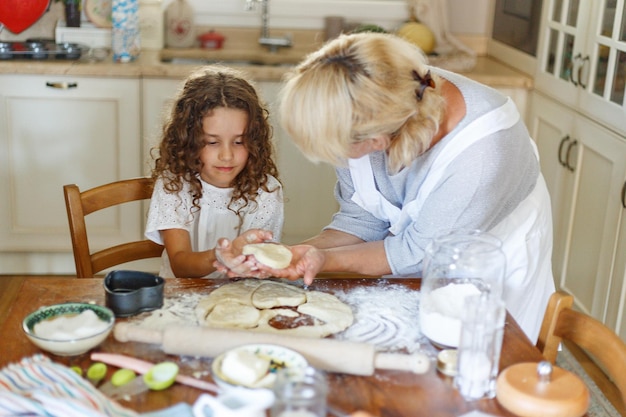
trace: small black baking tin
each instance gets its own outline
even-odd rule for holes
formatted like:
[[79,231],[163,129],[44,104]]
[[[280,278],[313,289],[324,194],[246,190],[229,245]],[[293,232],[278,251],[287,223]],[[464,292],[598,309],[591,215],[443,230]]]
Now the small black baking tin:
[[112,310],[117,317],[126,317],[153,310],[160,308],[163,304],[163,297],[164,279],[160,276],[144,272],[125,270],[116,270],[108,273],[104,279],[105,297],[106,306]]

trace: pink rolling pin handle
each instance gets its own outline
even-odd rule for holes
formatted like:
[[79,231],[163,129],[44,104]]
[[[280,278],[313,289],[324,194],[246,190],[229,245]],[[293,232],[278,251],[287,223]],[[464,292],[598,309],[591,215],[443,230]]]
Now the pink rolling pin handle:
[[[116,354],[97,352],[93,352],[90,356],[92,360],[101,362],[121,368],[125,368],[130,369],[140,374],[144,374],[148,372],[150,368],[155,365],[153,363],[120,354]],[[188,376],[178,374],[175,380],[179,383],[206,391],[218,393],[219,389],[215,384]]]
[[374,361],[374,368],[379,369],[409,371],[418,374],[424,374],[430,369],[430,360],[426,354],[420,353],[408,354],[386,353],[379,353],[381,352],[375,354]]
[[92,360],[101,362],[121,368],[126,368],[141,374],[147,373],[154,364],[150,362],[119,354],[115,354],[98,352],[94,352],[89,356]]
[[163,342],[163,332],[159,330],[145,328],[127,323],[119,323],[115,325],[113,332],[115,339],[121,342],[126,342],[130,341],[154,344],[159,344],[160,346]]

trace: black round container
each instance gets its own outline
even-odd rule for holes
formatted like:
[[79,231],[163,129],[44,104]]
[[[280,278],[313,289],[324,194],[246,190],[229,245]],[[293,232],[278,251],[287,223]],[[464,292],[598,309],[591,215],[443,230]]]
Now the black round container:
[[74,43],[62,43],[57,45],[57,50],[55,56],[58,59],[66,59],[70,60],[79,59],[82,53],[81,49],[79,45]]
[[33,59],[37,60],[48,59],[48,53],[44,43],[37,41],[33,41],[35,42],[30,42],[26,43],[28,54],[26,55]]
[[105,297],[106,306],[114,312],[117,317],[124,317],[131,316],[146,311],[150,311],[162,307],[163,303],[163,297],[164,279],[156,275],[144,272],[125,270],[119,270],[108,273],[104,279]]
[[8,60],[13,58],[13,44],[9,42],[0,42],[0,60]]

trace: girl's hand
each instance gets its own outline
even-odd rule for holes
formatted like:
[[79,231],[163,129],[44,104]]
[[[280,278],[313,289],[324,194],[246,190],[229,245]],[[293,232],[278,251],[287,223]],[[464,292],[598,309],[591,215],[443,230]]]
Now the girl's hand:
[[293,257],[290,265],[283,269],[274,269],[258,263],[259,270],[267,272],[271,276],[279,278],[286,278],[290,280],[296,280],[303,277],[305,285],[310,285],[316,276],[323,268],[325,261],[325,256],[324,252],[310,245],[298,245],[289,247],[293,255]]
[[250,243],[261,243],[268,240],[271,240],[273,236],[271,232],[259,229],[251,229],[240,235],[231,242],[225,238],[219,239],[218,244],[215,249],[215,253],[217,260],[213,266],[219,271],[226,274],[229,278],[242,277],[266,278],[270,276],[267,272],[259,270],[257,262],[253,256],[247,256],[242,254],[243,246]]

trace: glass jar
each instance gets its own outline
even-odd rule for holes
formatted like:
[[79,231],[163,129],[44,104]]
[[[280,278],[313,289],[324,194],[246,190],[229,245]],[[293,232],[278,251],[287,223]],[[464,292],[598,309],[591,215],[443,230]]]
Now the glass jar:
[[477,230],[455,231],[434,238],[426,248],[424,257],[420,301],[420,325],[422,333],[435,345],[442,348],[458,348],[461,331],[461,319],[463,315],[463,304],[466,296],[489,292],[496,297],[502,298],[506,263],[501,241],[493,235]]

